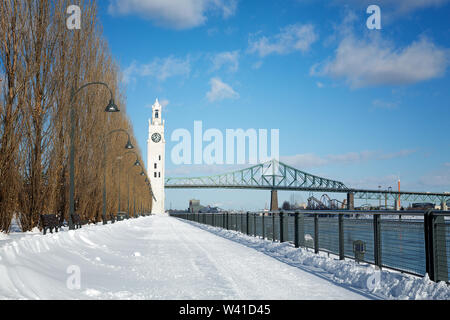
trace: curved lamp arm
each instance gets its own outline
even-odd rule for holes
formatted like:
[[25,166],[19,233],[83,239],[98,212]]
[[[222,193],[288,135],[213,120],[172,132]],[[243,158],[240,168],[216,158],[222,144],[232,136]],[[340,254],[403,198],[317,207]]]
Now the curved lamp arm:
[[130,150],[130,149],[134,149],[134,147],[131,142],[131,137],[129,133],[124,129],[116,129],[109,132],[109,133],[104,136],[103,141],[104,147],[106,147],[106,140],[110,135],[114,133],[121,132],[126,133],[128,137],[128,141],[125,147],[125,149]]
[[113,93],[109,86],[106,83],[102,82],[91,82],[82,86],[76,90],[73,90],[71,96],[71,102],[73,102],[75,98],[76,95],[85,88],[92,85],[100,85],[104,86],[109,90],[111,98],[111,101],[113,101]]

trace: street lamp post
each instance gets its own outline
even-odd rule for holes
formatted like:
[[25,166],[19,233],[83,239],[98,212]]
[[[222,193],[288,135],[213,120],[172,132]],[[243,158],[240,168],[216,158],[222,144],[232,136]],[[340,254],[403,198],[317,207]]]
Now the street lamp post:
[[[127,170],[127,184],[128,194],[127,201],[128,215],[130,215],[130,178],[129,176],[131,167]],[[133,212],[134,214],[135,206],[135,189],[134,185],[135,183],[135,178],[133,178]],[[134,152],[132,152],[136,154],[136,160],[133,166],[132,167],[135,167],[140,166],[142,170],[143,170],[138,158],[137,154]],[[143,171],[140,173],[145,175],[145,173]],[[132,153],[130,152],[129,152],[127,153]]]
[[[131,168],[127,170],[127,191],[127,214],[130,215],[130,181],[129,172]],[[136,161],[133,167],[140,166],[140,163],[138,159],[136,159]]]
[[112,91],[106,83],[100,82],[91,82],[82,86],[76,90],[72,89],[70,103],[70,120],[71,124],[70,139],[70,154],[69,158],[70,168],[69,177],[70,175],[69,196],[69,230],[74,230],[75,228],[72,218],[72,216],[74,213],[74,170],[75,148],[74,138],[75,134],[75,111],[74,104],[76,95],[85,88],[92,85],[100,85],[104,86],[109,90],[111,97],[108,105],[104,111],[110,113],[121,112],[117,106],[114,102],[113,95]]
[[[136,196],[135,189],[136,181],[136,177],[134,177],[133,182],[133,186],[134,200],[133,211],[135,217],[137,213],[136,210]],[[145,176],[145,173],[141,165],[142,172],[140,174],[141,176]],[[139,209],[139,205],[138,203],[138,207]]]
[[106,215],[106,139],[112,134],[118,132],[123,132],[127,134],[128,136],[128,140],[126,146],[125,144],[125,149],[129,150],[134,149],[134,147],[131,142],[131,138],[129,134],[126,130],[122,129],[111,130],[104,138],[103,141],[103,162],[104,172],[103,179],[104,177],[103,186],[103,209],[102,216],[103,224],[107,224]]
[[121,182],[121,163],[122,157],[119,157],[119,168],[118,185],[118,212],[121,212],[121,190],[120,186]]
[[123,156],[120,156],[116,158],[117,159],[115,160],[119,162],[118,173],[118,212],[121,212],[121,174],[122,162]]
[[[129,168],[127,171],[127,212],[129,216],[130,203],[129,198]],[[135,163],[134,163],[133,167],[138,166],[140,166],[139,157],[138,159],[138,154],[134,151],[129,151],[125,153],[124,156],[128,154],[134,153],[136,157]]]

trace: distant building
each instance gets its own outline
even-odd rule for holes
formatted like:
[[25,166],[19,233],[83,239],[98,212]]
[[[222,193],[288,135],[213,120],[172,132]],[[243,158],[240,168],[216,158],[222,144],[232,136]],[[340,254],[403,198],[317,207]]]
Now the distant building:
[[188,211],[191,213],[218,213],[222,211],[223,210],[217,207],[206,206],[206,207],[201,205],[199,200],[198,200],[193,199],[189,201],[189,207]]
[[199,212],[201,209],[200,200],[196,200],[194,199],[189,201],[189,212],[192,213],[199,213]]
[[413,203],[410,209],[413,210],[421,210],[434,209],[436,208],[435,204],[431,203]]
[[200,213],[219,213],[220,211],[218,207],[213,207],[209,206],[205,207],[201,206]]

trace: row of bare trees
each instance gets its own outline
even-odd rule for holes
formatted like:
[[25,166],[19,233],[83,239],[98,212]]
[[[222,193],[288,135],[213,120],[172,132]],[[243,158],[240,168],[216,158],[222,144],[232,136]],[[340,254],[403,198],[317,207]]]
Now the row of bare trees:
[[[105,135],[116,129],[124,129],[130,134],[134,147],[136,145],[131,124],[126,115],[125,98],[120,83],[120,72],[102,35],[101,27],[98,21],[96,4],[94,0],[18,0],[1,0],[0,5],[0,231],[9,232],[14,217],[24,232],[39,226],[40,214],[56,213],[67,218],[69,209],[69,165],[71,92],[86,83],[100,81],[107,83],[121,112],[110,114],[104,111],[111,95],[106,88],[101,86],[91,86],[77,94],[73,105],[76,111],[75,150],[75,199],[76,211],[85,220],[96,222],[101,221],[103,180],[103,144]],[[141,169],[134,166],[136,155],[124,149],[128,137],[119,131],[107,140],[106,182],[107,196],[107,215],[118,211],[119,194],[118,185],[122,186],[120,194],[122,211],[128,211],[128,182],[132,183],[130,192],[131,212],[151,209],[151,195]],[[66,8],[72,4],[78,4],[82,10],[82,30],[69,30],[66,25]],[[140,151],[135,149],[136,154],[140,156]]]

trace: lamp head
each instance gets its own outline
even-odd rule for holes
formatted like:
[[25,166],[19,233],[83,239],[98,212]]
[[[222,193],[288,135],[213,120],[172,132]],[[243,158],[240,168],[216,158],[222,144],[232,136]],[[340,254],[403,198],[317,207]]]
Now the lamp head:
[[108,105],[105,110],[105,112],[111,113],[120,112],[120,110],[116,104],[115,104],[113,99],[111,99]]
[[134,149],[134,147],[130,140],[131,139],[129,139],[125,147],[125,149],[129,150]]

